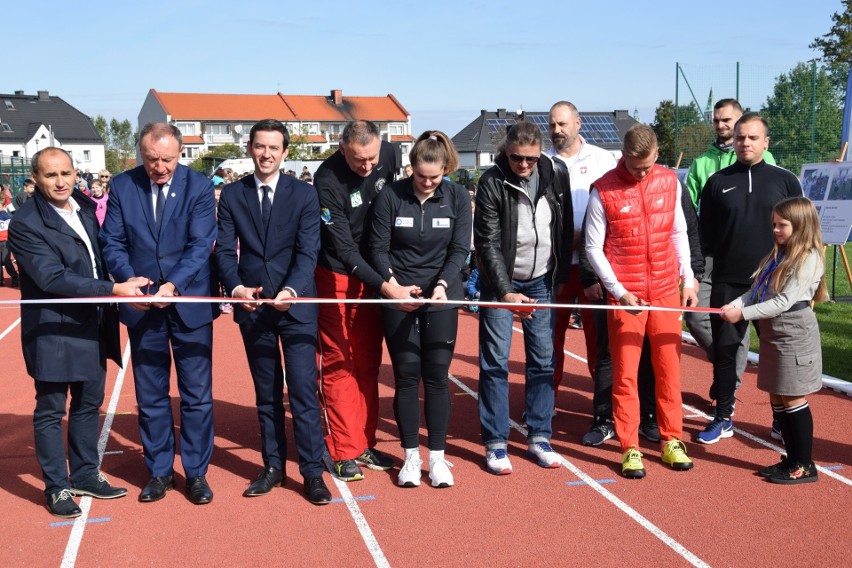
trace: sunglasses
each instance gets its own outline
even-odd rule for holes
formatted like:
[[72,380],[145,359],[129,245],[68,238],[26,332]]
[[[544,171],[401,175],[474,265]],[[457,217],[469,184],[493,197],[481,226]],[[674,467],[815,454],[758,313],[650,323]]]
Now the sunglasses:
[[524,156],[516,154],[510,154],[509,157],[511,161],[519,164],[525,162],[526,162],[532,165],[537,163],[539,160],[539,156]]
[[103,175],[99,176],[101,178],[108,179],[111,177],[108,175]]

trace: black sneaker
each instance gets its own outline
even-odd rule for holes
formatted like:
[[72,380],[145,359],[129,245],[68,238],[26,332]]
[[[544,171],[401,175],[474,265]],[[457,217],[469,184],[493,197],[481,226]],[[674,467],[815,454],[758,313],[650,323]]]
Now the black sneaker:
[[346,482],[362,480],[364,479],[363,472],[357,464],[355,460],[343,460],[334,462],[334,472],[338,479]]
[[639,433],[648,440],[655,443],[660,442],[661,439],[660,434],[656,420],[655,415],[650,414],[640,420]]
[[582,439],[582,444],[586,446],[599,446],[615,436],[613,421],[609,419],[596,418],[589,432],[584,435]]
[[368,468],[369,469],[379,471],[386,471],[392,469],[395,464],[394,460],[389,456],[381,452],[374,448],[368,448],[359,456],[355,460],[357,464]]
[[778,484],[796,484],[814,482],[818,481],[818,476],[815,464],[812,462],[806,465],[793,462],[787,465],[788,467],[781,469],[771,476],[767,477],[767,481]]
[[127,488],[114,487],[110,485],[103,473],[98,472],[98,474],[89,478],[78,484],[74,484],[70,490],[73,495],[78,496],[89,496],[100,499],[112,499],[125,496],[127,493]]
[[767,478],[771,477],[788,468],[790,463],[787,456],[782,456],[782,460],[776,464],[759,469],[757,473],[762,477]]
[[52,493],[47,496],[47,507],[51,514],[60,518],[73,518],[78,517],[83,513],[74,501],[71,491],[66,488],[58,492]]

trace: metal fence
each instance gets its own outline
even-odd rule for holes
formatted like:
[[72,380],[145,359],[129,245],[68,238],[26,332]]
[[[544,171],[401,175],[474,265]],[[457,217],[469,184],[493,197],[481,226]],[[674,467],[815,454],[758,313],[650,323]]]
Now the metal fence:
[[770,149],[778,164],[798,174],[803,163],[830,161],[839,157],[841,149],[842,116],[848,66],[828,67],[810,61],[787,66],[747,65],[736,62],[720,64],[676,64],[674,146],[673,155],[660,157],[671,166],[680,158],[680,168],[689,167],[693,159],[704,152],[713,140],[712,115],[715,102],[724,98],[736,98],[746,111],[760,112],[770,124]]
[[23,188],[23,181],[31,175],[30,161],[25,158],[0,155],[0,183],[10,189],[13,197]]

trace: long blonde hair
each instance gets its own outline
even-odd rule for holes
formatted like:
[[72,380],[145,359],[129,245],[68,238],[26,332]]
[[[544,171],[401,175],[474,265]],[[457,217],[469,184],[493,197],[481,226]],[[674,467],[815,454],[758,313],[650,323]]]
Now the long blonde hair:
[[[803,197],[792,197],[778,202],[774,207],[772,213],[792,224],[792,234],[785,244],[780,247],[776,242],[772,251],[764,258],[754,276],[760,275],[773,260],[777,265],[770,278],[770,284],[774,290],[779,291],[790,277],[801,269],[812,251],[816,251],[824,268],[824,246],[817,211],[810,199]],[[824,269],[813,300],[817,302],[825,302],[828,298]]]

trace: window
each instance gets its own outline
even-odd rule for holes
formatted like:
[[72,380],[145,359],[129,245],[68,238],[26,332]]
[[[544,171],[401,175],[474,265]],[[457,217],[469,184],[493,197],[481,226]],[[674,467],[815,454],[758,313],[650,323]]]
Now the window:
[[91,162],[91,151],[89,150],[83,150],[83,162]]
[[320,131],[318,123],[303,123],[302,128],[302,132],[307,135],[318,135]]
[[401,135],[405,134],[405,129],[404,125],[400,124],[388,124],[388,132],[392,135]]
[[208,134],[213,135],[230,135],[231,131],[230,129],[230,125],[226,124],[209,124],[207,127]]
[[5,100],[5,106],[6,110],[15,110],[14,104],[13,104],[11,100]]
[[198,154],[199,148],[195,147],[187,147],[185,146],[182,153],[182,158],[193,159],[197,158]]
[[177,123],[176,126],[180,131],[183,136],[196,136],[196,124],[191,122],[188,123]]
[[14,132],[9,124],[4,122],[5,123],[0,124],[0,130],[1,128],[3,132]]

